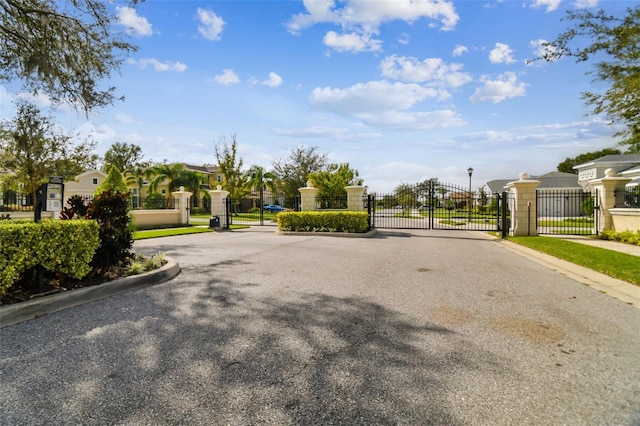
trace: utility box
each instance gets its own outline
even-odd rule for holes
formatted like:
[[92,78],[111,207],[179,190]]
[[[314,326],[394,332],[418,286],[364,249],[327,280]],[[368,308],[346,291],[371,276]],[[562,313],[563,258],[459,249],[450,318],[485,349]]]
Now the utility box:
[[211,218],[210,221],[209,227],[212,228],[220,228],[220,220],[219,216],[215,216]]

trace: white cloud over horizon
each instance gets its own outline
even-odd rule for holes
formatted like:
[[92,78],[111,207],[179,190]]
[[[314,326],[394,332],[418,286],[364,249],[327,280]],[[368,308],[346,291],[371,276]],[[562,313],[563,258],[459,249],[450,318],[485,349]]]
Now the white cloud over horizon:
[[116,9],[116,16],[119,24],[125,27],[128,34],[134,34],[142,37],[149,36],[153,34],[152,26],[145,17],[138,16],[135,9],[128,7],[122,7],[118,6]]
[[226,23],[222,18],[217,15],[214,11],[205,9],[197,8],[198,21],[201,23],[198,26],[198,32],[206,39],[212,41],[217,41],[221,40],[221,34]]
[[160,72],[183,72],[188,68],[185,64],[178,62],[163,62],[155,58],[142,58],[137,60],[133,59],[129,59],[128,62],[130,64],[136,66],[141,69],[145,69],[147,66],[151,66],[155,71]]
[[473,102],[481,102],[486,101],[494,103],[498,103],[508,99],[525,95],[527,84],[523,82],[518,82],[517,75],[513,72],[507,72],[493,79],[488,76],[481,76],[482,86],[476,89],[470,100]]

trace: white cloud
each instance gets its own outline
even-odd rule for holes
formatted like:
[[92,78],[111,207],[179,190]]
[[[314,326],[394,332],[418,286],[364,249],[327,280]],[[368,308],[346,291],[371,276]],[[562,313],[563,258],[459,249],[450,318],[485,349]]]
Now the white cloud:
[[378,139],[383,136],[379,133],[352,133],[349,129],[340,127],[318,126],[310,126],[312,127],[286,129],[278,128],[274,129],[274,133],[281,136],[285,136],[295,138],[317,138],[330,139],[340,141],[360,141]]
[[221,38],[221,34],[226,23],[223,19],[210,10],[197,8],[198,19],[201,24],[198,28],[199,33],[206,39],[213,41],[219,41]]
[[513,58],[513,53],[510,47],[506,44],[497,42],[494,48],[490,51],[489,58],[492,63],[512,63],[516,61]]
[[131,34],[135,34],[139,36],[149,36],[153,34],[152,25],[148,22],[146,18],[137,15],[137,13],[135,9],[127,7],[116,7],[118,23],[127,28],[127,33]]
[[575,3],[575,7],[578,9],[590,8],[597,7],[599,2],[599,0],[576,0]]
[[115,121],[118,123],[127,125],[136,123],[132,116],[122,113],[116,113],[114,117]]
[[531,7],[536,8],[544,7],[546,8],[546,12],[550,12],[556,10],[559,6],[561,4],[562,0],[534,0],[534,1]]
[[187,69],[186,65],[179,62],[172,63],[170,62],[162,62],[154,58],[144,58],[137,61],[133,59],[129,59],[128,63],[138,66],[139,69],[144,69],[148,66],[152,66],[155,71],[162,72],[172,71],[179,72],[183,72]]
[[217,75],[213,79],[214,82],[223,85],[228,85],[240,83],[240,79],[234,71],[230,69],[224,69],[222,74]]
[[368,113],[407,109],[428,98],[435,98],[440,94],[436,89],[426,88],[418,84],[392,83],[385,81],[372,81],[365,83],[360,83],[345,89],[334,89],[327,87],[314,89],[308,99],[313,106],[333,112],[356,116],[363,113]]
[[452,30],[458,22],[459,17],[452,2],[440,0],[410,0],[376,1],[346,0],[340,3],[342,7],[336,6],[336,2],[332,0],[303,0],[306,12],[295,15],[287,22],[287,27],[290,33],[297,34],[303,30],[319,23],[332,23],[349,32],[340,36],[331,30],[325,37],[325,44],[331,47],[335,46],[344,50],[353,51],[361,51],[355,49],[356,43],[363,43],[367,50],[379,50],[380,40],[371,40],[370,34],[378,34],[380,24],[398,20],[410,23],[424,18],[440,22],[440,27],[444,30]]
[[273,88],[277,87],[281,85],[283,81],[281,77],[276,73],[275,72],[271,72],[270,71],[268,80],[265,80],[261,82],[261,84],[269,87]]
[[341,52],[348,51],[352,52],[373,51],[380,51],[382,42],[383,41],[371,38],[371,34],[359,34],[355,33],[343,34],[338,34],[333,31],[328,31],[323,39],[325,45],[337,51]]
[[512,72],[507,72],[498,77],[497,79],[493,80],[484,75],[481,80],[483,83],[482,87],[477,89],[470,99],[473,102],[489,101],[494,103],[498,103],[507,99],[525,95],[527,84],[523,82],[518,82],[516,74]]
[[398,38],[397,40],[399,44],[405,45],[409,44],[410,40],[410,35],[406,33],[402,33]]
[[465,53],[468,52],[468,48],[466,46],[462,45],[456,45],[453,50],[452,53],[453,56],[456,57],[460,56]]
[[439,87],[459,87],[473,80],[470,75],[461,71],[464,65],[460,64],[446,64],[439,58],[427,58],[421,61],[414,57],[405,57],[393,55],[383,59],[380,65],[383,76],[409,82],[424,83]]
[[401,130],[426,130],[438,128],[455,128],[464,126],[466,123],[455,111],[447,110],[438,110],[440,111],[418,112],[394,111],[388,111],[380,113],[367,113],[357,114],[357,117],[365,124],[374,127],[391,128]]

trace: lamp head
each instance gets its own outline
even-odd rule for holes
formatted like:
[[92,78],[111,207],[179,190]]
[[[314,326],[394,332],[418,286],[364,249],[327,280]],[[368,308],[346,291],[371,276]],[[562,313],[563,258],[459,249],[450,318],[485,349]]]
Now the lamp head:
[[469,176],[471,177],[474,170],[473,168],[469,167],[467,170]]

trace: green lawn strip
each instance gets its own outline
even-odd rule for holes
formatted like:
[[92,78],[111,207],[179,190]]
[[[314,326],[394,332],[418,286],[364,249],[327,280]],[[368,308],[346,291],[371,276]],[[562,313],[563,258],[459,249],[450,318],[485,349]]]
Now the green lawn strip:
[[169,236],[183,235],[190,234],[209,232],[213,232],[213,229],[200,227],[190,227],[186,228],[172,228],[151,230],[135,231],[133,234],[133,240],[139,240]]
[[605,274],[609,276],[635,284],[640,286],[640,260],[635,256],[606,249],[582,244],[551,237],[509,237],[508,240],[532,249],[551,255],[555,257]]

